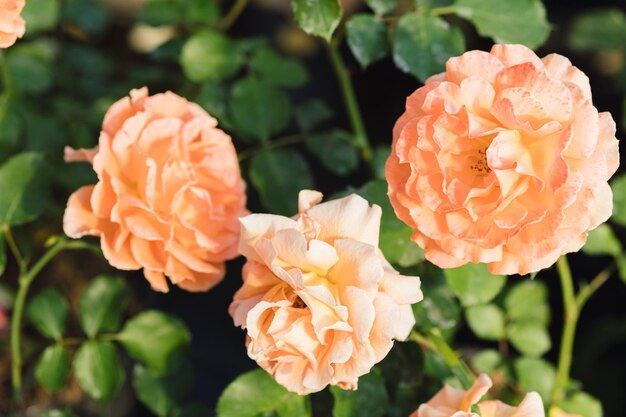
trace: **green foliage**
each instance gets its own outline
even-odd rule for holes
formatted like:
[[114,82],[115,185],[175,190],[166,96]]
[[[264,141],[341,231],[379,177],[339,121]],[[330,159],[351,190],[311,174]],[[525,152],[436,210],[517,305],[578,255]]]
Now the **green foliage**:
[[257,140],[266,141],[273,135],[283,130],[288,124],[291,118],[291,110],[288,98],[286,94],[269,83],[253,76],[249,76],[236,82],[230,90],[229,99],[233,121],[239,131]]
[[467,308],[465,312],[468,324],[474,333],[483,340],[501,340],[505,335],[505,316],[503,311],[497,306],[493,304],[485,304],[483,305],[477,305]]
[[548,304],[547,293],[547,288],[543,282],[536,280],[525,280],[514,285],[508,292],[504,300],[504,304],[507,316],[514,321],[529,321],[543,326],[547,326],[550,320],[550,308]]
[[83,31],[88,35],[94,36],[102,34],[108,23],[108,13],[102,2],[97,0],[66,0],[63,9],[62,18],[64,24],[78,28]]
[[549,398],[556,379],[556,372],[554,366],[548,362],[542,359],[522,357],[515,360],[513,366],[519,385],[526,391],[536,391],[544,398]]
[[45,412],[42,416],[43,417],[76,417],[76,416],[73,412],[68,409],[63,409],[65,410],[50,410]]
[[444,71],[444,65],[448,58],[462,54],[465,50],[465,42],[462,32],[456,27],[452,27],[444,20],[436,16],[407,14],[400,19],[393,39],[394,61],[400,70],[410,73],[422,81],[432,75]]
[[310,132],[317,127],[331,118],[333,113],[329,106],[321,100],[317,99],[310,99],[297,107],[295,113],[295,117],[299,128],[304,132]]
[[42,155],[37,153],[22,153],[11,158],[0,167],[0,203],[0,226],[5,225],[15,226],[29,222],[37,218],[43,210],[49,196],[48,177],[46,173],[46,164]]
[[330,42],[333,33],[341,21],[342,15],[342,8],[339,0],[318,0],[314,1],[306,0],[291,0],[293,15],[298,24],[306,33],[324,38],[326,41]]
[[389,12],[395,8],[399,0],[365,0],[365,3],[378,15],[383,15]]
[[331,386],[330,390],[334,398],[333,411],[333,417],[380,417],[384,416],[388,407],[389,400],[384,380],[381,374],[375,369],[369,373],[360,377],[358,383],[358,389],[354,391],[342,389],[336,386]]
[[604,415],[602,405],[599,400],[587,393],[580,391],[578,391],[563,401],[559,402],[559,407],[563,409],[565,412],[575,414],[584,417],[601,417]]
[[160,374],[173,370],[180,364],[180,354],[187,349],[191,338],[190,333],[182,322],[176,318],[163,312],[149,310],[141,313],[126,322],[121,332],[117,335],[117,339],[126,349],[130,356],[146,365],[153,373]]
[[78,350],[74,358],[73,366],[74,374],[81,388],[92,398],[98,400],[103,400],[110,399],[120,389],[125,377],[124,371],[121,365],[116,347],[112,343],[105,341],[90,340],[83,343]]
[[151,371],[141,365],[136,364],[133,369],[133,375],[132,384],[139,400],[151,411],[155,414],[160,417],[170,416],[180,409],[182,403],[188,394],[191,382],[190,375],[190,369],[184,366],[172,373],[162,376],[153,374]]
[[46,347],[38,361],[35,370],[35,376],[38,382],[50,392],[54,392],[60,390],[66,382],[70,367],[69,355],[67,347],[57,344]]
[[301,396],[290,392],[273,380],[271,376],[261,369],[257,369],[243,374],[236,378],[223,392],[218,401],[217,408],[217,417],[256,417],[260,415],[269,415],[273,413],[279,417],[311,417],[309,397]]
[[551,341],[547,329],[540,324],[532,322],[525,321],[523,322],[512,322],[507,328],[507,333],[509,340],[514,347],[524,355],[532,357],[538,357],[549,351],[551,347]]
[[461,315],[461,308],[448,286],[444,285],[440,285],[432,286],[430,276],[430,280],[424,279],[422,283],[423,287],[422,290],[427,296],[420,302],[412,305],[412,307],[416,321],[416,327],[423,331],[428,331],[434,329],[438,329],[448,339],[456,329],[459,323]]
[[622,174],[614,178],[611,182],[611,186],[613,193],[613,213],[611,219],[612,221],[621,225],[622,226],[626,226],[626,175]]
[[29,37],[39,32],[53,29],[56,25],[58,21],[60,13],[60,0],[29,0],[26,3],[22,12],[22,16],[27,24],[27,28],[26,35]]
[[81,295],[79,307],[80,314],[79,315],[81,326],[85,332],[90,338],[102,332],[109,332],[116,331],[119,327],[121,313],[126,304],[129,293],[125,280],[120,277],[111,277],[102,275],[95,278],[85,289]]
[[259,194],[263,205],[273,213],[291,216],[297,212],[297,198],[300,190],[312,188],[313,180],[307,163],[298,152],[291,149],[278,149],[274,150],[265,150],[255,155],[252,159],[249,173],[251,182]]
[[348,44],[352,52],[363,68],[373,63],[385,57],[389,50],[388,30],[387,26],[384,22],[370,14],[356,14],[349,19],[346,25],[346,34]]
[[385,165],[388,158],[390,154],[390,147],[382,145],[384,146],[378,146],[374,148],[374,151],[372,163],[375,169],[375,175],[376,179],[385,179]]
[[306,145],[307,149],[318,158],[321,163],[326,169],[335,174],[341,176],[346,175],[352,172],[358,167],[359,161],[359,154],[358,150],[354,145],[354,140],[350,134],[344,131],[338,130],[334,130],[329,132],[311,135],[307,138]]
[[550,32],[550,26],[547,20],[545,8],[541,0],[517,0],[513,1],[491,0],[456,0],[454,6],[456,14],[471,21],[476,27],[480,35],[493,38],[497,43],[520,43],[532,48],[537,48],[545,42]]
[[0,275],[1,277],[5,270],[7,257],[6,256],[6,246],[4,234],[0,230]]
[[64,296],[54,289],[44,289],[32,298],[27,306],[26,313],[31,323],[45,336],[56,340],[60,340],[65,329],[65,323],[69,308],[68,304]]
[[180,58],[180,63],[186,76],[191,80],[196,82],[200,82],[208,80],[221,80],[230,77],[236,73],[243,63],[243,57],[230,39],[218,32],[208,29],[206,29],[195,34],[186,41],[183,47]]
[[7,55],[7,69],[11,78],[13,87],[20,91],[31,94],[39,94],[47,92],[53,86],[53,73],[52,68],[56,50],[55,44],[51,42],[40,41],[15,45],[11,49]]
[[506,276],[494,275],[488,272],[486,264],[478,264],[468,263],[463,266],[444,270],[448,285],[460,299],[465,307],[487,303],[497,296],[503,288],[506,282]]
[[592,10],[578,16],[572,22],[568,38],[568,44],[571,49],[579,52],[605,50],[607,51],[624,49],[626,42],[626,15],[623,10],[608,8]]
[[607,255],[617,257],[621,255],[623,250],[620,242],[609,225],[605,223],[600,225],[588,233],[587,241],[582,250],[585,254],[594,256]]
[[251,58],[250,66],[253,71],[258,74],[261,79],[278,86],[291,87],[297,87],[301,86],[308,81],[308,73],[305,67],[297,60],[283,57],[271,49],[266,47],[262,47],[255,50]]
[[484,373],[488,373],[492,372],[497,369],[502,365],[503,361],[501,354],[497,350],[491,349],[487,349],[479,352],[473,357],[471,362],[473,367],[477,372]]

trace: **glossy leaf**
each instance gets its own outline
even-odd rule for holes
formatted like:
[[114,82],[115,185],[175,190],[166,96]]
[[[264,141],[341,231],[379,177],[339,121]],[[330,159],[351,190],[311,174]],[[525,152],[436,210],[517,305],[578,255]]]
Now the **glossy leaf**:
[[505,335],[505,317],[503,311],[497,306],[493,304],[487,304],[483,305],[478,305],[470,307],[465,312],[467,321],[469,326],[475,335],[484,340],[501,340]]
[[138,14],[138,19],[142,22],[154,26],[158,26],[178,23],[183,20],[184,12],[183,3],[179,0],[149,0],[144,6]]
[[327,133],[323,133],[309,136],[306,142],[307,149],[318,158],[320,163],[328,170],[333,173],[341,176],[346,175],[352,172],[358,167],[359,161],[359,154],[358,150],[354,145],[354,141],[351,135],[346,132],[338,130],[334,130]]
[[283,130],[289,123],[291,116],[291,110],[288,97],[280,90],[268,83],[251,76],[240,80],[233,85],[230,94],[230,103],[233,120],[238,130],[258,140],[267,140],[273,135]]
[[609,225],[605,223],[600,225],[589,232],[586,242],[582,249],[585,254],[595,256],[607,255],[614,256],[621,256],[623,249],[619,240]]
[[498,43],[520,43],[534,49],[542,45],[550,34],[550,25],[546,17],[546,10],[541,0],[517,0],[513,1],[491,0],[456,0],[454,5],[456,14],[471,21],[476,27],[481,36],[490,37]]
[[544,398],[550,398],[551,392],[554,386],[556,377],[556,371],[553,365],[543,359],[522,357],[514,360],[514,370],[517,377],[517,381],[524,391],[536,391]]
[[174,374],[168,374],[163,376],[155,375],[142,365],[136,364],[133,369],[133,377],[132,384],[138,399],[151,411],[158,416],[170,416],[179,409],[189,391],[190,385],[190,373],[188,367],[182,367],[186,370],[175,371]]
[[65,329],[65,321],[69,311],[69,307],[66,299],[59,291],[49,288],[43,290],[34,296],[27,305],[26,313],[30,321],[38,330],[42,334],[47,337],[57,340],[61,339]]
[[124,279],[120,277],[113,276],[113,277],[101,275],[92,280],[81,295],[79,303],[79,315],[81,326],[88,336],[92,337],[99,333],[116,331],[119,327],[121,313],[125,306],[129,295],[129,290]]
[[578,391],[558,404],[565,412],[577,415],[583,417],[602,417],[604,414],[602,405],[600,401],[591,395],[581,391]]
[[451,57],[462,54],[465,50],[465,42],[462,32],[456,27],[452,27],[444,20],[435,16],[426,15],[406,14],[399,21],[393,40],[393,57],[397,67],[403,71],[412,74],[422,81],[432,75],[443,71],[445,62]]
[[60,0],[30,0],[26,2],[21,14],[27,25],[27,36],[31,36],[41,31],[54,29],[59,19],[60,11]]
[[308,397],[289,392],[275,381],[268,373],[261,369],[257,369],[243,374],[238,377],[222,392],[217,404],[217,417],[256,417],[262,415],[269,415],[273,413],[279,417],[311,417],[311,411]]
[[38,382],[50,392],[55,392],[64,387],[70,369],[69,354],[67,348],[61,345],[56,344],[47,347],[43,352],[38,361],[35,370],[35,376]]
[[444,337],[448,338],[453,334],[459,323],[461,316],[461,308],[450,289],[445,285],[440,285],[429,288],[427,280],[423,280],[423,292],[428,295],[420,302],[412,305],[413,312],[416,320],[416,327],[423,331],[428,331],[433,329],[437,329],[442,333]]
[[273,213],[291,216],[297,213],[297,198],[300,190],[313,188],[313,179],[306,160],[297,152],[291,149],[277,149],[273,150],[264,150],[253,157],[250,166],[250,181],[259,194],[263,204],[269,211]]
[[546,328],[538,323],[528,322],[513,322],[507,329],[507,335],[512,345],[520,352],[526,356],[534,357],[538,357],[549,351],[551,347],[551,340]]
[[91,397],[96,400],[105,400],[111,398],[120,388],[125,378],[124,371],[121,365],[116,347],[111,342],[90,340],[83,343],[80,347],[75,356],[73,366],[74,374],[81,388]]
[[208,111],[211,116],[217,119],[221,128],[230,127],[232,123],[228,114],[228,91],[225,85],[215,81],[205,81],[202,85],[198,96],[196,102],[201,105],[204,109]]
[[334,398],[333,409],[333,417],[381,417],[385,415],[388,407],[389,400],[384,380],[379,372],[374,370],[369,373],[359,378],[358,387],[356,391],[342,389],[336,386],[331,386],[330,390]]
[[299,127],[303,132],[309,132],[328,120],[332,117],[333,113],[329,106],[321,100],[317,99],[310,99],[297,107],[295,113],[296,120]]
[[365,2],[376,14],[381,15],[385,14],[392,10],[397,6],[398,0],[365,0]]
[[143,363],[154,373],[160,374],[170,371],[180,364],[181,356],[187,350],[191,337],[187,328],[178,318],[159,311],[149,310],[141,313],[129,320],[117,336],[117,340],[124,346],[131,357]]
[[372,63],[385,57],[389,50],[388,29],[386,24],[372,15],[368,14],[358,14],[351,17],[346,24],[346,34],[348,44],[353,54],[362,67],[366,67]]
[[488,272],[487,265],[469,263],[457,268],[445,269],[444,272],[449,286],[460,299],[464,306],[469,306],[487,303],[499,294],[506,282],[506,276],[498,275],[493,275]]
[[491,349],[487,349],[481,351],[474,356],[471,361],[472,365],[476,372],[483,373],[488,373],[492,372],[497,369],[501,366],[503,361],[501,354],[497,350]]
[[49,190],[44,160],[41,154],[35,153],[21,153],[11,158],[0,167],[0,225],[20,225],[33,220],[40,215],[49,196]]
[[545,326],[550,322],[550,307],[548,303],[546,286],[543,282],[535,280],[525,280],[514,285],[508,292],[504,300],[504,305],[508,316],[511,320],[518,321],[527,321],[536,323]]
[[342,13],[342,8],[339,0],[291,0],[293,15],[297,23],[306,33],[324,38],[329,42],[332,37],[333,33],[341,21]]
[[623,10],[615,8],[601,8],[603,9],[590,10],[576,17],[573,21],[569,30],[568,43],[569,47],[573,50],[581,52],[589,51],[594,52],[599,50],[612,51],[622,50],[626,42],[626,15]]
[[308,73],[305,67],[298,61],[292,58],[283,57],[269,48],[265,47],[261,47],[256,50],[251,59],[250,65],[252,70],[258,74],[260,78],[275,85],[287,87],[297,87],[301,86],[308,81]]
[[53,85],[53,60],[55,52],[51,43],[38,42],[40,43],[19,44],[14,46],[7,55],[6,62],[7,70],[12,80],[12,85],[16,89],[26,93],[35,94],[40,94],[49,90]]
[[243,62],[243,57],[230,39],[218,32],[208,29],[206,29],[195,34],[186,41],[181,52],[180,63],[187,78],[195,82],[201,82],[207,80],[219,80],[227,78],[235,74],[239,69]]

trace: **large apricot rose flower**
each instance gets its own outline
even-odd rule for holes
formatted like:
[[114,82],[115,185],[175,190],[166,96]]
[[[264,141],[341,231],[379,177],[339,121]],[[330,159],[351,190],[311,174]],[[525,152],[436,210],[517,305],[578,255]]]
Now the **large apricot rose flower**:
[[20,15],[25,4],[25,0],[0,0],[0,48],[7,48],[11,46],[16,42],[17,38],[21,38],[25,32],[25,21]]
[[402,276],[390,266],[378,248],[381,208],[375,205],[370,207],[365,199],[355,195],[320,204],[322,196],[319,192],[304,190],[300,194],[298,215],[293,218],[267,214],[253,214],[241,219],[240,251],[248,260],[243,269],[243,285],[235,295],[229,311],[236,325],[248,330],[247,347],[249,356],[289,390],[303,395],[321,390],[329,384],[355,390],[358,377],[368,372],[372,366],[384,358],[392,347],[393,339],[405,340],[414,325],[414,319],[410,305],[422,299],[419,277]]
[[[478,402],[492,386],[492,380],[485,374],[480,374],[476,380],[473,386],[467,391],[446,385],[429,401],[419,406],[419,408],[408,417],[544,417],[545,415],[542,399],[536,392],[531,392],[526,395],[518,407],[513,407],[496,400]],[[480,416],[472,411],[472,406],[477,403],[480,412]]]
[[414,229],[412,239],[424,248],[427,259],[443,268],[457,267],[467,262],[488,263],[490,272],[498,274],[529,273],[548,267],[562,254],[579,250],[585,242],[589,231],[608,219],[612,210],[612,193],[607,181],[617,169],[619,162],[618,143],[615,137],[615,124],[609,113],[598,113],[592,102],[588,78],[563,56],[552,54],[540,59],[529,49],[520,45],[495,45],[490,52],[472,51],[448,60],[445,72],[432,77],[407,99],[406,110],[394,126],[392,152],[385,166],[390,199],[398,217]]
[[79,238],[85,235],[100,236],[103,254],[115,268],[127,270],[144,269],[144,275],[155,290],[168,292],[165,275],[182,288],[191,291],[206,291],[224,278],[224,261],[236,257],[239,234],[238,217],[246,214],[245,185],[241,178],[236,154],[230,137],[217,127],[217,122],[200,107],[170,92],[148,97],[148,89],[142,88],[115,103],[105,115],[98,148],[91,151],[66,149],[66,161],[89,160],[99,178],[98,184],[82,187],[70,196],[64,218],[64,231],[70,237]]

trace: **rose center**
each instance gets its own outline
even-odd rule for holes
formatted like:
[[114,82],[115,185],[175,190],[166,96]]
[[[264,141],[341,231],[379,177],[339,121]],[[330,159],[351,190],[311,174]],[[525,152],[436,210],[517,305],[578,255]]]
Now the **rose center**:
[[488,164],[486,155],[487,147],[483,147],[478,149],[477,153],[472,157],[473,161],[470,165],[470,169],[471,169],[479,176],[484,176],[488,175],[492,171]]

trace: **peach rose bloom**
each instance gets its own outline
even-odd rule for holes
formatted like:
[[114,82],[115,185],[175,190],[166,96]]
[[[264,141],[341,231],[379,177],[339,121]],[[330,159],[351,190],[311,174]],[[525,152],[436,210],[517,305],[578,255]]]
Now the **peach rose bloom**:
[[20,15],[25,4],[25,0],[0,0],[0,48],[7,48],[11,46],[16,42],[17,38],[21,38],[25,32],[25,21]]
[[[492,386],[492,380],[485,374],[480,374],[474,384],[467,392],[461,389],[454,388],[446,384],[432,399],[422,405],[408,417],[544,417],[543,403],[540,396],[535,392],[528,393],[518,407],[512,407],[499,401],[479,401],[488,391]],[[470,410],[475,403],[480,410],[480,416]]]
[[69,237],[78,238],[87,235],[100,236],[104,255],[113,267],[125,270],[144,269],[144,275],[156,291],[168,292],[165,275],[175,284],[188,291],[205,291],[219,282],[225,274],[224,262],[237,256],[237,244],[239,237],[239,216],[247,215],[245,185],[241,178],[236,153],[230,137],[217,127],[217,122],[200,107],[171,92],[149,96],[145,87],[114,103],[105,115],[98,148],[90,151],[66,149],[66,161],[86,160],[92,163],[99,180],[97,184],[82,187],[70,196],[64,218],[64,231]]
[[398,217],[415,230],[411,238],[423,248],[427,259],[443,268],[457,267],[468,262],[486,262],[493,274],[524,274],[548,267],[562,254],[579,250],[585,242],[588,232],[609,218],[612,211],[612,192],[607,182],[619,165],[618,141],[615,137],[615,124],[609,113],[599,113],[593,105],[588,78],[562,55],[552,54],[540,59],[529,49],[520,45],[495,45],[490,52],[472,51],[448,60],[445,72],[430,78],[406,100],[406,111],[394,126],[392,152],[386,164],[390,200]]
[[299,196],[299,214],[292,218],[267,214],[253,214],[241,219],[240,252],[248,259],[243,269],[243,285],[237,292],[229,309],[235,325],[247,329],[247,348],[249,356],[289,390],[303,395],[321,390],[330,384],[346,389],[356,389],[358,377],[369,372],[372,366],[384,358],[393,346],[393,339],[405,340],[415,323],[411,306],[422,299],[419,278],[400,275],[385,259],[378,247],[381,210],[379,206],[369,206],[367,201],[354,194],[344,198],[320,204],[322,193],[305,190]]

